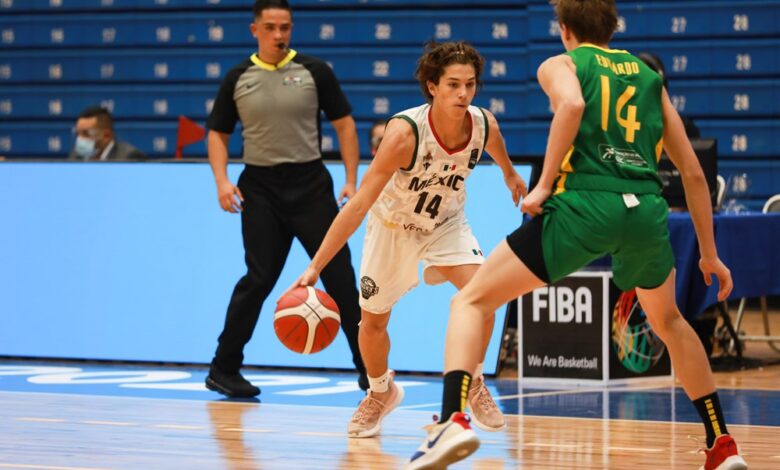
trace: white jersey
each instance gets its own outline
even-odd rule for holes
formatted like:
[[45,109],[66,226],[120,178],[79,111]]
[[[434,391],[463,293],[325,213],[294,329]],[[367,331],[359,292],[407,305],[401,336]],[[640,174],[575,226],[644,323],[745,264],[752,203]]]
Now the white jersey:
[[465,181],[482,156],[488,137],[488,119],[480,107],[468,106],[467,118],[472,122],[471,135],[467,143],[460,149],[448,150],[440,143],[430,117],[431,106],[427,104],[406,110],[392,117],[406,120],[413,128],[417,143],[410,166],[395,172],[372,207],[370,211],[387,225],[399,227],[409,231],[430,232],[451,218],[463,212],[466,198]]

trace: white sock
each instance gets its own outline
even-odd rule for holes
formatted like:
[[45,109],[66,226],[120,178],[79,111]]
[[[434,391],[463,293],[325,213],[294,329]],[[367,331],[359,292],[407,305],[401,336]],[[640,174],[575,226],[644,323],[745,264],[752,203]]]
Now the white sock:
[[376,393],[384,393],[388,391],[390,381],[392,376],[390,368],[378,378],[368,377],[370,388],[370,390]]

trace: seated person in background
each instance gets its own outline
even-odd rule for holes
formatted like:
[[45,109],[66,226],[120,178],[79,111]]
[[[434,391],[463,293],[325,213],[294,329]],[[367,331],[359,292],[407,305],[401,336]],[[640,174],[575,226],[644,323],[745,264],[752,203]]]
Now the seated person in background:
[[372,125],[370,129],[369,135],[370,151],[370,156],[373,157],[375,156],[378,148],[384,136],[386,124],[386,120],[376,120]]
[[[663,81],[663,88],[669,91],[667,78],[665,74],[665,68],[663,63],[659,57],[649,52],[641,52],[636,56],[641,60],[660,76]],[[681,114],[680,116],[684,125],[686,134],[689,139],[700,138],[700,131],[693,120]]]
[[137,161],[144,160],[148,157],[142,152],[128,143],[116,140],[113,128],[113,120],[109,111],[103,107],[93,106],[87,108],[80,114],[74,129],[76,140],[73,148],[68,156],[68,160],[75,161]]

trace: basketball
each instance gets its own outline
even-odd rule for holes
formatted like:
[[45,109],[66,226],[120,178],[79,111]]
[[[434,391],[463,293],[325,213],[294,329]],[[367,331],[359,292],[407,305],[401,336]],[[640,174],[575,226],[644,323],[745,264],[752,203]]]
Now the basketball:
[[340,325],[339,309],[334,300],[325,292],[310,286],[305,287],[301,286],[287,293],[278,301],[274,317],[274,329],[277,336],[283,345],[292,351],[303,354],[310,354],[318,352],[330,345],[337,335]]

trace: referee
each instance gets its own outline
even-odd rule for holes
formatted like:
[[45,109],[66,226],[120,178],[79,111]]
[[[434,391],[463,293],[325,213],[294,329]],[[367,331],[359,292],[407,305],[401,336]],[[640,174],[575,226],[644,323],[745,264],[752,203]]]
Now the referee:
[[[258,42],[258,52],[228,72],[221,85],[208,120],[208,157],[216,182],[219,203],[223,210],[234,213],[240,212],[247,273],[235,286],[228,308],[224,327],[206,381],[207,388],[231,397],[254,397],[261,391],[239,373],[243,363],[243,349],[252,336],[263,303],[278,280],[294,238],[298,238],[310,257],[314,255],[338,210],[331,177],[322,161],[320,150],[320,111],[324,111],[336,131],[346,172],[346,183],[340,192],[339,201],[355,195],[359,153],[356,129],[350,106],[329,66],[322,60],[301,54],[289,48],[292,26],[292,12],[287,0],[257,0],[253,8],[254,20],[249,29]],[[322,274],[323,285],[340,308],[342,328],[348,340],[362,390],[369,387],[358,345],[358,324],[360,317],[355,277],[349,249],[345,246]],[[238,120],[242,125],[244,169],[235,187],[227,176],[228,142]]]

